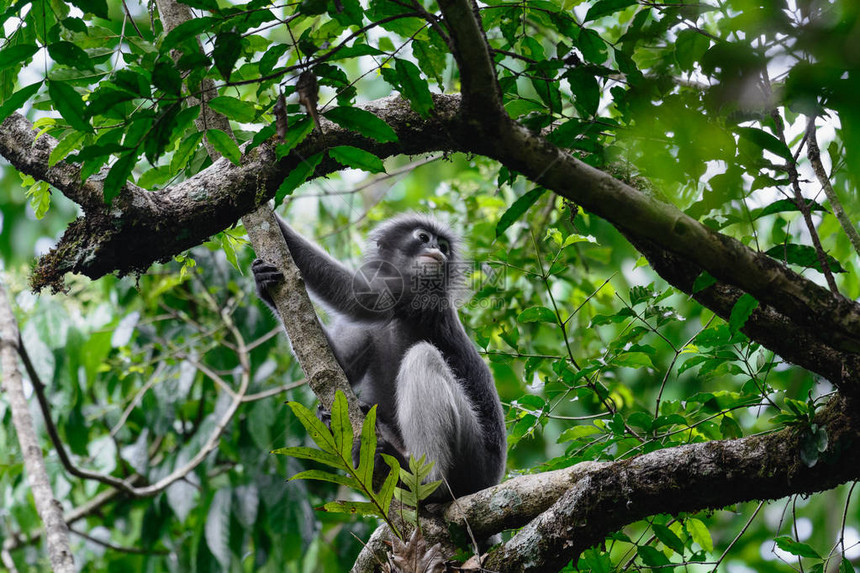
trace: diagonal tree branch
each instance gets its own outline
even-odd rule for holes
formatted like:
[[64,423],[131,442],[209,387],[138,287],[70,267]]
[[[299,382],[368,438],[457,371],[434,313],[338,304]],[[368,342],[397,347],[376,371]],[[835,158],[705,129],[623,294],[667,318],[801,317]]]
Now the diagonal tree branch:
[[482,120],[485,125],[489,122],[498,122],[508,118],[503,106],[501,91],[496,75],[489,47],[482,28],[477,5],[471,0],[440,0],[439,4],[447,26],[450,30],[454,47],[454,56],[461,75],[461,91],[463,98],[463,107],[466,114]]

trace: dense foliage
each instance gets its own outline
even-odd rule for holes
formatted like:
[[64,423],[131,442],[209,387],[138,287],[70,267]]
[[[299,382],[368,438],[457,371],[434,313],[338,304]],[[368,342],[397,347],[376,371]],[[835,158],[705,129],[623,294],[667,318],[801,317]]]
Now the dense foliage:
[[[250,251],[241,226],[225,230],[206,244],[138,276],[68,279],[68,293],[33,295],[27,285],[28,268],[79,212],[49,185],[6,167],[0,184],[0,251],[18,311],[34,413],[41,393],[50,419],[39,427],[54,491],[71,520],[75,560],[84,571],[344,571],[377,523],[313,510],[344,493],[330,484],[284,479],[312,466],[270,451],[309,443],[284,400],[314,404],[276,320],[253,295]],[[378,221],[408,208],[431,211],[451,221],[469,243],[471,297],[461,309],[462,320],[493,371],[508,419],[509,476],[567,467],[582,461],[620,460],[681,444],[739,438],[794,426],[806,439],[799,465],[815,466],[829,439],[812,417],[836,390],[827,380],[790,364],[740,331],[759,302],[743,297],[725,321],[660,279],[614,227],[502,165],[481,156],[443,153],[381,159],[352,142],[338,142],[294,171],[276,193],[284,217],[341,259],[358,263],[365,233]],[[860,211],[860,115],[857,110],[860,7],[852,0],[706,0],[691,3],[620,0],[493,0],[478,4],[508,115],[584,160],[853,299],[860,297],[860,241],[851,245]],[[165,34],[156,7],[101,0],[4,2],[0,64],[0,120],[20,109],[59,141],[50,162],[78,162],[84,177],[100,176],[109,203],[127,182],[157,191],[211,165],[203,140],[231,161],[276,133],[274,103],[285,93],[289,130],[279,152],[285,155],[311,133],[314,124],[295,93],[298,75],[310,68],[320,84],[319,114],[380,144],[399,138],[379,117],[354,107],[398,91],[422,117],[434,116],[434,93],[456,93],[460,86],[448,29],[434,1],[305,0],[287,3],[187,0],[197,16]],[[569,571],[604,571],[683,567],[690,571],[855,571],[860,561],[860,506],[851,483],[834,490],[688,515],[658,514],[620,530],[567,566]],[[19,571],[45,571],[40,530],[6,401],[0,398],[0,537]],[[232,120],[233,134],[198,128],[200,84],[205,77],[219,86],[210,108]],[[348,168],[326,179],[312,179],[315,167],[331,159]],[[174,475],[164,491],[135,491]],[[214,438],[213,449],[198,465],[186,466]],[[703,290],[715,279],[704,273],[694,288]],[[58,448],[66,449],[73,472],[59,459]]]

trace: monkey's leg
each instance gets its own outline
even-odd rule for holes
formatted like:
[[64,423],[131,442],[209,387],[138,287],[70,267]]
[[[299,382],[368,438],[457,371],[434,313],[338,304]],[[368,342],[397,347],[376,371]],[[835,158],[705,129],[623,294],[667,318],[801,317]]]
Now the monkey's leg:
[[426,456],[427,460],[436,462],[429,479],[445,478],[451,481],[460,481],[457,476],[452,476],[451,471],[461,471],[468,466],[468,460],[463,459],[480,450],[480,429],[472,406],[438,349],[430,343],[422,342],[414,345],[405,353],[397,378],[397,418],[407,453],[414,457]]

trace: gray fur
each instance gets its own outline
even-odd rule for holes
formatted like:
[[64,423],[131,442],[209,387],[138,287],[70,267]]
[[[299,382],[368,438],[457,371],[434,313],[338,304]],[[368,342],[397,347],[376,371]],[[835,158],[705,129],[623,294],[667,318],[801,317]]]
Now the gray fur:
[[[461,285],[459,238],[440,222],[426,215],[406,214],[387,220],[370,233],[363,270],[369,269],[356,284],[352,272],[280,220],[281,228],[295,261],[314,297],[333,312],[335,319],[326,332],[338,360],[363,402],[378,405],[379,436],[388,436],[386,445],[403,463],[408,455],[426,455],[435,461],[434,475],[445,478],[457,497],[497,484],[503,475],[506,456],[505,430],[502,408],[489,370],[466,334],[453,303],[452,292]],[[255,261],[253,268],[260,298],[271,305],[266,286],[279,279],[276,270],[262,261]],[[373,306],[379,293],[392,293],[395,304]],[[427,269],[442,273],[445,281],[425,280]],[[399,287],[390,270],[395,268],[403,278]],[[442,262],[428,264],[422,256],[434,256]]]

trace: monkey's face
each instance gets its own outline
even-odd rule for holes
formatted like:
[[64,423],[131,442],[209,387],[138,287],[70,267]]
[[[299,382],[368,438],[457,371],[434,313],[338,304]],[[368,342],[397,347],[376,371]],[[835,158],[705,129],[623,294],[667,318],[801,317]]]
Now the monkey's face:
[[417,215],[406,215],[388,221],[377,228],[370,237],[374,245],[372,257],[383,260],[396,270],[403,281],[403,291],[398,298],[400,307],[421,310],[450,307],[450,293],[457,289],[459,284],[456,237],[446,232],[445,227],[429,217]]
[[408,244],[412,252],[407,254],[420,264],[425,265],[436,265],[444,268],[448,262],[450,254],[450,242],[445,238],[437,235],[431,231],[419,227],[413,230],[412,237]]

